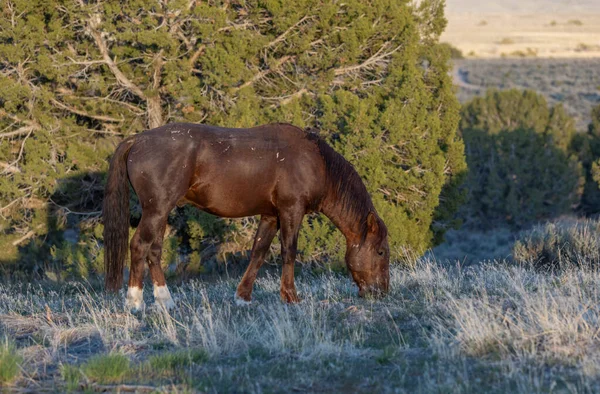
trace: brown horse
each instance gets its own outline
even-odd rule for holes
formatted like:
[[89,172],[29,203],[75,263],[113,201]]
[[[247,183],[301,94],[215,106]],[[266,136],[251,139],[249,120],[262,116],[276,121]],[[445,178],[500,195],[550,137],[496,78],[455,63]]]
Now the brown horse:
[[298,234],[304,214],[321,211],[339,228],[346,238],[346,263],[359,289],[359,295],[386,293],[389,283],[389,251],[386,226],[377,214],[365,186],[353,166],[315,134],[287,124],[271,124],[248,129],[234,129],[192,124],[174,123],[144,132],[126,139],[119,145],[111,161],[103,206],[106,279],[107,290],[117,291],[122,287],[124,262],[126,258],[129,223],[129,182],[137,194],[142,208],[141,221],[130,243],[131,265],[126,304],[135,311],[143,307],[142,289],[145,264],[147,260],[154,287],[155,302],[167,308],[174,307],[160,264],[163,238],[169,212],[177,205],[190,203],[207,212],[222,217],[236,218],[257,215],[261,216],[253,246],[249,265],[236,291],[236,301],[250,301],[254,282],[271,243],[279,228],[283,263],[280,292],[283,302],[298,302],[294,281],[294,271]]

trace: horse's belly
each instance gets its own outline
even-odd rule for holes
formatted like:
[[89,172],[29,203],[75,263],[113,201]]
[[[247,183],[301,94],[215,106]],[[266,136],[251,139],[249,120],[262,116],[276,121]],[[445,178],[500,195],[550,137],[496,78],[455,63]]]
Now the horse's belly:
[[272,190],[268,185],[263,185],[254,183],[249,180],[235,182],[209,182],[191,187],[184,197],[184,202],[189,202],[201,209],[212,214],[222,217],[237,218],[258,215],[276,215],[276,208],[273,201]]

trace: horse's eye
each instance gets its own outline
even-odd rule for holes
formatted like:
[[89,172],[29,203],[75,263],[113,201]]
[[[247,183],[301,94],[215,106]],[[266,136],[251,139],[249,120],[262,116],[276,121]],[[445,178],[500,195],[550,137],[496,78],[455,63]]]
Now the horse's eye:
[[383,256],[385,253],[386,252],[382,249],[378,251],[378,255],[381,256]]

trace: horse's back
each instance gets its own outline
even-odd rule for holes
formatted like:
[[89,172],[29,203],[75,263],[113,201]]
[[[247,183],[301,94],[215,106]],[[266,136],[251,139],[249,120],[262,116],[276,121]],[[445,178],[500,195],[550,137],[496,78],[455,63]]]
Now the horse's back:
[[284,124],[273,124],[246,129],[223,128],[214,126],[179,123],[173,123],[140,134],[130,152],[128,170],[135,190],[141,189],[143,194],[152,194],[152,188],[166,188],[181,202],[189,202],[218,216],[237,217],[265,214],[277,214],[282,205],[298,204],[306,206],[308,210],[313,210],[320,201],[324,192],[325,169],[316,144],[308,138],[304,131],[293,126]]

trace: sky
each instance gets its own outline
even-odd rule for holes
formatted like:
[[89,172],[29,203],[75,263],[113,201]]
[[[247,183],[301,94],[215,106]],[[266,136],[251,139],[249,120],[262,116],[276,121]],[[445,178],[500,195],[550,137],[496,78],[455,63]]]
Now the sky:
[[466,12],[481,13],[542,13],[546,14],[555,13],[577,13],[600,12],[600,0],[492,0],[446,0],[447,8],[447,12],[452,13],[462,13]]

